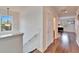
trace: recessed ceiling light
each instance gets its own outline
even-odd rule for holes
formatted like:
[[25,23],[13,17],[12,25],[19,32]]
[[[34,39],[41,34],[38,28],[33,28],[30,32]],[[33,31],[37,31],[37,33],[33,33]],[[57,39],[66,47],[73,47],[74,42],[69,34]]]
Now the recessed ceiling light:
[[65,9],[64,13],[68,13],[67,9],[66,11]]
[[67,13],[69,12],[66,10],[62,10],[62,12],[66,14]]

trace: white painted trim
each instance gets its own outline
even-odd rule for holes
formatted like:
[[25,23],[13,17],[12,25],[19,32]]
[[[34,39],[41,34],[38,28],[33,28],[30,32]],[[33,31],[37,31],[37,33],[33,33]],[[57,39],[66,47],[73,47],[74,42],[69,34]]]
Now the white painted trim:
[[40,52],[44,53],[50,45],[52,42],[53,44],[53,39],[48,46],[46,48],[40,49],[37,48],[37,50],[42,51]]
[[59,17],[59,19],[64,19],[75,18],[75,16],[61,16],[63,17]]
[[79,46],[79,43],[77,39],[76,41],[78,46]]

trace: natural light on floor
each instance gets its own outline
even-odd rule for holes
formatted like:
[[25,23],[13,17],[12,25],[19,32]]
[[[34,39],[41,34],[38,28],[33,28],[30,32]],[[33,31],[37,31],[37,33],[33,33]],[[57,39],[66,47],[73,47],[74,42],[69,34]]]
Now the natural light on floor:
[[67,47],[69,43],[68,33],[67,35],[67,33],[63,33],[61,37],[61,40],[64,45],[63,46]]

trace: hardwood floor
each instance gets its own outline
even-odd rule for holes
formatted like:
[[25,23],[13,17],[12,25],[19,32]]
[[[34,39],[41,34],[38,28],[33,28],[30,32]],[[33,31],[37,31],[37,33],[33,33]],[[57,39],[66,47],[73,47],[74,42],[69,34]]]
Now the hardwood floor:
[[75,40],[76,36],[75,33],[67,32],[65,32],[61,34],[60,35],[59,39],[54,40],[54,43],[53,43],[49,46],[45,52],[46,53],[79,53],[79,48],[76,42],[76,38]]

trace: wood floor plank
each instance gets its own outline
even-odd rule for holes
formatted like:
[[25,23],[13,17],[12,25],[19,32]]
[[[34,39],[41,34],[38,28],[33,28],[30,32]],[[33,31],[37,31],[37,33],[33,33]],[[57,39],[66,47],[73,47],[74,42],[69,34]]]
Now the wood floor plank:
[[60,33],[60,38],[56,39],[47,49],[45,52],[46,53],[79,53],[79,48],[76,42],[76,37],[75,33],[69,32],[65,32],[61,34]]

